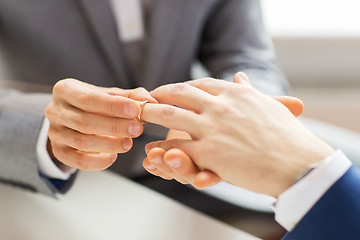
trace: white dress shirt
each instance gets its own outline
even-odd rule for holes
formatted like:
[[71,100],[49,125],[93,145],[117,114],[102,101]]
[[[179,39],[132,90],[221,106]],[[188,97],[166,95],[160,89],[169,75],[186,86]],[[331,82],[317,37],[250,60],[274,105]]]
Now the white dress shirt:
[[328,190],[336,182],[340,179],[351,166],[352,164],[348,158],[344,154],[340,149],[332,155],[323,160],[317,167],[287,190],[279,196],[273,207],[275,214],[275,218],[278,223],[284,227],[287,231],[291,231],[306,214],[320,199]]

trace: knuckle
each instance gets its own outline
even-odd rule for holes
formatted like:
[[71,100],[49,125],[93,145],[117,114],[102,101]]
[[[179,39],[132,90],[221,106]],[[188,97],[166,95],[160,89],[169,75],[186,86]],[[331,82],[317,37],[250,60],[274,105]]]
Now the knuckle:
[[89,107],[91,103],[92,95],[90,92],[88,92],[82,91],[84,92],[80,92],[82,93],[78,95],[78,100],[79,104],[82,108],[86,108],[85,109]]
[[58,108],[54,102],[50,102],[45,109],[44,112],[45,117],[51,122],[55,122],[59,119],[59,115],[60,117],[62,110]]
[[123,129],[122,125],[115,122],[111,124],[110,128],[110,132],[111,136],[119,136],[124,135],[123,133]]
[[197,87],[201,89],[209,83],[209,81],[213,81],[216,79],[212,78],[206,77],[208,78],[201,78],[196,80],[196,83]]
[[76,130],[83,133],[91,133],[89,132],[90,128],[90,123],[86,118],[80,117],[76,118],[75,118],[71,120],[74,123],[75,129]]
[[214,104],[212,104],[210,108],[213,114],[218,117],[221,116],[226,115],[230,113],[232,109],[229,105],[221,101],[219,101]]
[[58,133],[58,132],[51,124],[48,129],[48,136],[52,142],[53,141],[54,141],[55,138]]
[[138,90],[139,94],[142,99],[150,97],[150,94],[148,90],[147,90],[143,87],[139,87]]
[[48,104],[44,112],[45,117],[49,119],[53,114],[52,105],[50,102],[49,106]]
[[53,90],[53,92],[54,94],[59,92],[63,92],[67,87],[68,83],[68,79],[62,79],[64,80],[60,80],[54,85]]
[[63,93],[68,89],[69,89],[71,85],[71,84],[76,80],[71,78],[68,78],[60,80],[54,85],[53,90],[53,94],[56,95],[59,93]]
[[176,85],[175,83],[171,92],[174,95],[180,95],[188,86],[188,84],[184,83],[176,83]]
[[112,114],[116,114],[117,111],[115,110],[118,108],[116,108],[118,101],[115,99],[117,98],[111,97],[107,100],[107,112],[112,115]]
[[201,101],[203,101],[203,105],[206,106],[206,110],[209,105],[210,107],[215,105],[218,104],[218,103],[215,97],[207,97],[209,98],[205,98]]
[[62,147],[66,146],[67,140],[66,136],[64,135],[64,131],[61,129],[53,127],[50,124],[50,126],[47,133],[48,133],[48,137],[50,141],[52,146],[58,146],[58,149],[61,145]]
[[213,80],[217,81],[218,79],[213,78],[209,77],[205,77],[205,78],[200,79],[200,83],[204,83],[204,84],[210,81],[215,81]]
[[148,93],[148,91],[143,87],[139,87],[135,89],[137,92],[144,93]]
[[86,138],[86,137],[80,134],[76,135],[73,139],[73,142],[74,148],[82,150],[85,150],[88,146],[88,142]]
[[250,86],[242,84],[238,85],[236,85],[233,87],[226,90],[225,94],[233,96],[241,96],[239,97],[245,96],[249,94],[250,94],[252,88]]
[[173,106],[164,106],[164,107],[161,112],[161,116],[162,120],[167,121],[172,120],[174,118],[175,110]]
[[63,147],[53,142],[51,142],[51,146],[52,152],[56,159],[62,162],[63,159],[65,159],[65,153]]
[[202,121],[202,124],[204,131],[208,132],[210,130],[214,132],[216,132],[216,131],[219,127],[219,123],[216,121],[211,119],[210,121],[205,121],[207,120]]

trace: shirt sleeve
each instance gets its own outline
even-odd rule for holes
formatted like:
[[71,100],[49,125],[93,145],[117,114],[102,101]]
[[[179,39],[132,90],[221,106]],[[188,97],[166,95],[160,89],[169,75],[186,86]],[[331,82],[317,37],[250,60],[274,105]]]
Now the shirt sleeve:
[[58,168],[54,163],[49,155],[47,151],[47,146],[48,134],[47,134],[49,126],[49,121],[45,118],[42,125],[38,139],[36,147],[36,151],[37,153],[39,170],[41,174],[42,175],[48,178],[55,179],[63,180],[67,180],[69,179],[71,175],[75,173],[77,169],[73,168],[72,168],[68,171],[65,172]]
[[351,161],[347,158],[341,150],[337,150],[334,154],[325,159],[312,171],[279,196],[273,207],[276,221],[288,231],[294,230],[294,228],[307,213],[331,187],[334,183],[338,181],[352,165]]

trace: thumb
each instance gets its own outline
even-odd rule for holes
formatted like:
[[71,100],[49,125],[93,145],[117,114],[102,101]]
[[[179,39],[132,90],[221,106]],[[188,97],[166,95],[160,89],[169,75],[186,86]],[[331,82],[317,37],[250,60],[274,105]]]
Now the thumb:
[[303,102],[299,99],[294,97],[284,96],[283,96],[274,97],[274,99],[278,101],[288,108],[291,113],[296,117],[300,116],[303,112],[304,108]]

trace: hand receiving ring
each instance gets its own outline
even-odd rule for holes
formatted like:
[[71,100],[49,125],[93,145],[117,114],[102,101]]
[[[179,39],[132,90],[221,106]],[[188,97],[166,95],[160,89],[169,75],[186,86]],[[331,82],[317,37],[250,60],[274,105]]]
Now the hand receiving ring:
[[141,119],[141,115],[144,107],[146,103],[150,102],[147,100],[144,101],[140,102],[139,107],[140,105],[140,111],[138,117],[137,115],[137,120],[142,124],[146,123],[146,121],[144,121]]

